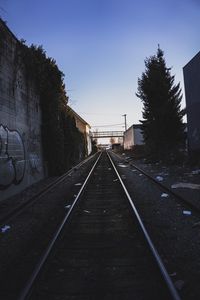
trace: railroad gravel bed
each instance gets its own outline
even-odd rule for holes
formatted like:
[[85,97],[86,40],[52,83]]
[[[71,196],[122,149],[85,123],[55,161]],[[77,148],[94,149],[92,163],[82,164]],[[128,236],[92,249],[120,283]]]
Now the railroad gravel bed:
[[[135,202],[137,209],[141,214],[144,221],[149,232],[160,252],[173,281],[180,293],[182,299],[189,300],[193,300],[200,299],[199,279],[200,279],[200,214],[195,213],[175,200],[172,196],[166,195],[166,192],[159,188],[143,175],[132,167],[124,160],[126,157],[122,155],[120,160],[117,156],[113,156],[118,166],[118,168],[129,191]],[[182,182],[190,182],[196,185],[200,184],[200,176],[197,171],[198,169],[194,169],[175,167],[167,168],[160,165],[147,165],[140,161],[131,161],[155,177],[159,176],[163,178],[163,183],[169,186],[175,183]],[[199,202],[200,190],[194,189],[179,189],[179,193],[183,196],[191,201]]]
[[[185,165],[179,166],[181,165],[173,166],[164,166],[160,163],[156,164],[147,164],[142,160],[133,160],[134,164],[144,170],[157,180],[161,180],[161,183],[165,185],[170,188],[172,188],[174,192],[178,194],[188,201],[195,204],[200,210],[200,167],[193,167]],[[128,156],[128,160],[131,161]]]
[[168,291],[163,281],[160,273],[147,245],[140,228],[119,181],[116,181],[116,173],[112,168],[107,155],[103,153],[98,164],[69,221],[65,226],[39,277],[31,295],[31,299],[47,299],[52,300],[59,299],[100,300],[113,299],[118,300],[141,299],[167,300],[171,299]]
[[[195,300],[200,299],[200,290],[198,286],[200,277],[200,216],[191,211],[191,215],[183,213],[189,209],[174,200],[173,197],[166,197],[162,196],[164,192],[138,172],[133,169],[130,165],[124,162],[124,155],[120,158],[115,158],[118,168],[129,191],[132,196],[150,234],[161,253],[167,268],[171,275],[171,277],[180,293],[183,300]],[[92,160],[76,171],[63,183],[54,190],[37,204],[21,215],[15,222],[6,225],[11,227],[4,232],[1,232],[0,262],[1,266],[0,273],[0,299],[9,300],[17,299],[19,288],[29,275],[34,265],[48,243],[50,237],[64,215],[67,207],[80,188],[80,186],[75,184],[82,182],[84,176],[90,168]],[[159,176],[163,178],[163,183],[169,186],[176,183],[185,182],[193,183],[197,185],[200,183],[200,174],[198,174],[198,168],[179,168],[173,167],[169,170],[161,165],[147,165],[140,161],[134,161],[139,167],[143,168],[155,176]],[[9,208],[11,205],[26,199],[35,193],[39,189],[51,182],[54,179],[50,178],[33,186],[28,190],[14,197],[6,202],[0,203],[1,212]],[[196,189],[184,189],[174,190],[179,192],[192,201],[199,202],[200,190]]]
[[[90,161],[88,161],[75,171],[63,182],[57,186],[44,196],[37,202],[26,210],[14,220],[10,223],[1,228],[0,239],[1,239],[0,256],[0,279],[0,299],[7,300],[13,299],[14,300],[18,299],[20,289],[21,289],[32,271],[34,266],[48,244],[50,239],[66,213],[67,207],[71,202],[80,189],[80,184],[84,179],[90,168],[95,158],[93,156]],[[37,190],[41,189],[53,180],[50,178],[39,183],[33,187],[28,191],[18,194],[15,199],[16,203],[20,203],[23,194],[23,199],[29,200],[30,195],[33,196]],[[13,197],[6,203],[5,201],[1,203],[6,211],[10,206],[14,199]]]

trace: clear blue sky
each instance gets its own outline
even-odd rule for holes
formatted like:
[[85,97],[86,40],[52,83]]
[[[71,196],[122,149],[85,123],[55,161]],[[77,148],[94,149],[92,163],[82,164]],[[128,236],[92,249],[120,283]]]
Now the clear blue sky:
[[[49,56],[55,58],[60,69],[64,72],[66,85],[72,108],[78,112],[86,121],[92,125],[120,124],[124,122],[123,114],[127,114],[127,121],[129,126],[138,122],[142,117],[141,111],[142,107],[140,100],[134,95],[137,90],[137,80],[144,70],[144,59],[156,53],[158,42],[164,51],[167,64],[175,75],[176,82],[180,82],[184,95],[182,68],[200,49],[200,4],[199,0],[102,0],[59,0],[55,1],[45,0],[0,0],[0,16],[7,21],[8,26],[19,39],[24,38],[28,45],[32,43],[43,46]],[[122,125],[99,129],[112,129],[123,130]]]

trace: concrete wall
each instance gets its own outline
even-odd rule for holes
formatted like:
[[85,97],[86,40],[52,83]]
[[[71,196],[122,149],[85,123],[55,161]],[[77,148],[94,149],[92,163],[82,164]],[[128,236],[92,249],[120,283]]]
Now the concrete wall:
[[42,153],[41,144],[41,113],[39,99],[33,83],[27,84],[24,73],[23,61],[21,60],[17,51],[17,40],[5,25],[0,20],[0,34],[4,32],[4,40],[1,44],[0,59],[0,200],[5,199],[17,193],[32,184],[44,178]]
[[187,122],[188,132],[188,145],[190,150],[195,151],[200,151],[200,52],[183,68],[184,76],[185,91],[186,99]]

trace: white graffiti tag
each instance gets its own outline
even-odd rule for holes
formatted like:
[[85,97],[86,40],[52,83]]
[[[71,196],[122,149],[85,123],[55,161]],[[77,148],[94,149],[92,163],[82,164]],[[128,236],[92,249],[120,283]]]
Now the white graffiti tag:
[[24,147],[22,139],[20,135],[17,131],[10,129],[0,124],[0,189],[4,189],[8,187],[12,184],[19,184],[22,180],[24,176],[25,168],[25,154]]

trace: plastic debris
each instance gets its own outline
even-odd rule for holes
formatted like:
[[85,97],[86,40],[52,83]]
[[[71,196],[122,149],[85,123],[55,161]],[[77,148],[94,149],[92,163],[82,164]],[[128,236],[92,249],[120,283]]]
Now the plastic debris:
[[140,172],[139,176],[143,176],[142,172],[141,174]]
[[1,232],[4,233],[10,229],[12,227],[10,225],[6,225],[1,228]]
[[91,212],[87,210],[82,210],[86,213],[91,213]]
[[76,183],[75,186],[81,186],[83,184],[81,183]]
[[192,212],[187,210],[183,210],[183,214],[186,215],[191,215],[192,213]]
[[113,182],[119,181],[118,180],[118,179],[114,179]]
[[137,170],[133,169],[132,172],[137,172]]
[[120,167],[126,168],[128,166],[123,164],[118,164],[119,168]]
[[161,176],[156,176],[156,180],[160,182],[163,181],[163,177]]
[[163,198],[168,198],[169,196],[170,195],[166,193],[162,193],[161,196]]
[[193,175],[197,175],[200,174],[200,169],[196,170],[193,170],[192,173]]
[[72,206],[70,205],[66,205],[65,208],[68,209]]
[[189,183],[181,182],[183,183],[178,183],[171,185],[171,188],[175,189],[176,188],[183,188],[196,189],[200,189],[200,184]]

